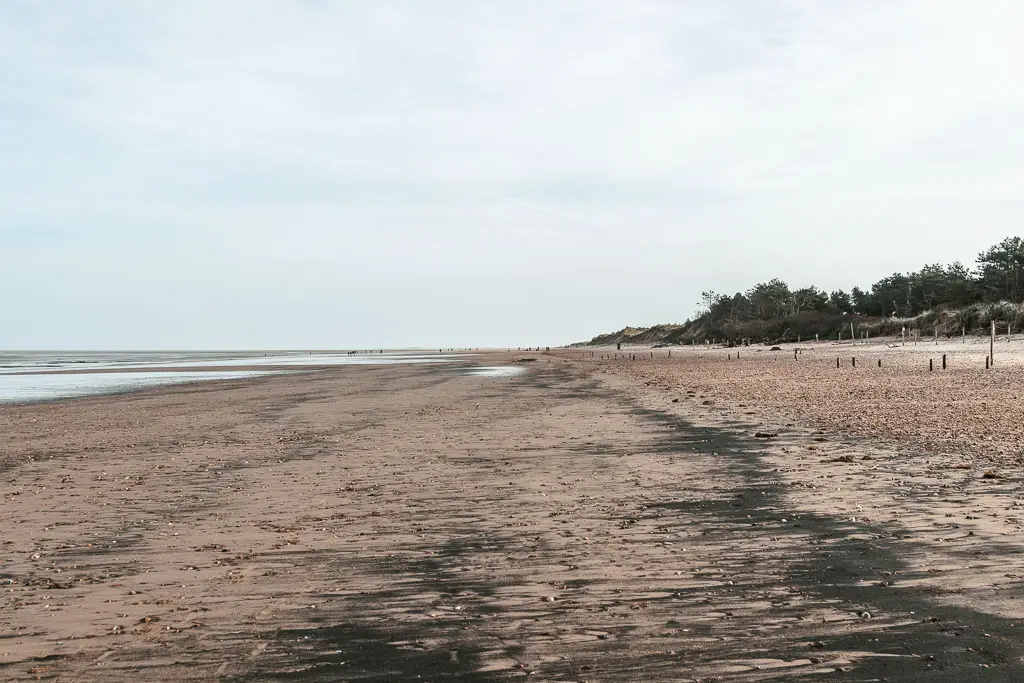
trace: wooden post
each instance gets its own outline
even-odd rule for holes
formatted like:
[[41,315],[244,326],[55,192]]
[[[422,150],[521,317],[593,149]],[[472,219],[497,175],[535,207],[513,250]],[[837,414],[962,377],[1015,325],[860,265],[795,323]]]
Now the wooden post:
[[985,365],[987,371],[990,367],[990,357],[986,357],[986,360]]
[[852,367],[856,368],[856,361],[855,357],[852,357]]
[[994,319],[991,323],[990,350],[989,363],[990,366],[994,366],[994,344],[996,332],[996,325]]
[[836,364],[837,369],[840,368],[840,359],[841,358],[837,357]]
[[901,329],[901,346],[905,346],[905,336],[906,331],[905,326]]
[[933,371],[933,359],[929,359],[929,371]]
[[882,360],[880,359],[878,359],[878,367],[881,368],[882,366]]
[[851,340],[853,344],[856,344],[856,340],[853,321],[850,323],[851,335]]
[[798,352],[795,348],[794,351],[794,360],[798,360]]
[[965,326],[962,326],[962,344],[966,344],[966,330]]
[[947,355],[943,353],[942,360],[942,369],[945,370],[947,369]]

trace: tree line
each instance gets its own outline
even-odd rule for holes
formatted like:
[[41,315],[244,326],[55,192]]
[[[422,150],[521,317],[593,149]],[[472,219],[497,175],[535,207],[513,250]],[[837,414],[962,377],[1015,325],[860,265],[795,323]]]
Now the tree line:
[[[1024,238],[1009,237],[979,254],[973,268],[956,261],[950,265],[934,264],[926,265],[914,272],[896,273],[881,279],[866,289],[854,287],[849,291],[839,290],[827,292],[814,286],[794,289],[781,279],[758,283],[746,291],[731,296],[710,291],[702,292],[700,316],[684,325],[686,338],[788,337],[791,332],[828,335],[839,334],[844,321],[851,317],[882,319],[906,319],[920,316],[937,317],[942,311],[967,310],[980,304],[1012,303],[1018,311],[1024,311]],[[965,315],[959,323],[970,328],[971,320]]]
[[910,318],[941,307],[962,308],[978,303],[992,303],[1006,301],[1017,303],[1024,301],[1024,238],[1010,237],[980,253],[972,270],[958,261],[946,266],[939,264],[926,265],[916,272],[895,273],[880,280],[867,289],[853,287],[849,293],[843,290],[827,292],[814,286],[793,289],[781,278],[759,283],[747,290],[730,296],[708,291],[702,292],[701,317],[714,321],[735,320],[767,320],[795,316],[802,312],[825,312],[866,316]]

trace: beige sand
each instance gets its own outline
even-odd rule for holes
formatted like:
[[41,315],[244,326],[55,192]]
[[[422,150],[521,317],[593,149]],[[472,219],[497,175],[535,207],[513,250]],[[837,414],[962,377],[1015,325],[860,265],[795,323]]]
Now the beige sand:
[[[466,377],[442,367],[342,367],[313,374],[163,389],[134,395],[0,409],[0,680],[508,680],[791,680],[817,674],[861,680],[1018,680],[1024,673],[1021,648],[1019,480],[1010,456],[1013,439],[1004,435],[989,454],[965,450],[974,431],[942,443],[965,449],[940,454],[920,447],[935,434],[877,427],[881,439],[847,438],[844,433],[876,433],[840,417],[854,399],[817,400],[804,372],[742,358],[738,362],[709,357],[603,362],[573,352],[539,354],[521,379]],[[945,414],[924,396],[915,404],[924,422]],[[851,383],[861,368],[828,385],[832,396]],[[972,390],[996,380],[995,373],[973,380]],[[480,362],[495,365],[508,357],[493,354]],[[932,374],[919,382],[955,382]]]

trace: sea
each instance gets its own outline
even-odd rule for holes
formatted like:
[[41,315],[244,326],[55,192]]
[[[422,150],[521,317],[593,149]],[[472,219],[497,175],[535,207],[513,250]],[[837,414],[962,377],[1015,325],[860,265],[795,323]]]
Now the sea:
[[326,366],[343,365],[371,365],[417,363],[450,363],[462,357],[458,354],[437,352],[376,350],[372,351],[29,351],[0,351],[0,404],[27,403],[110,393],[119,393],[159,386],[215,380],[240,379],[276,374],[310,371]]

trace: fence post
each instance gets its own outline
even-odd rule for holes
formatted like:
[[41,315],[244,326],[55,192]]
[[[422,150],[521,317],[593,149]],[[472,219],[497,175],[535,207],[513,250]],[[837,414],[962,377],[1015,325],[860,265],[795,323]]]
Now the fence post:
[[947,355],[943,353],[942,360],[942,369],[945,370],[947,369]]
[[991,323],[990,350],[989,359],[989,365],[994,367],[994,344],[996,332],[996,324],[994,320]]

